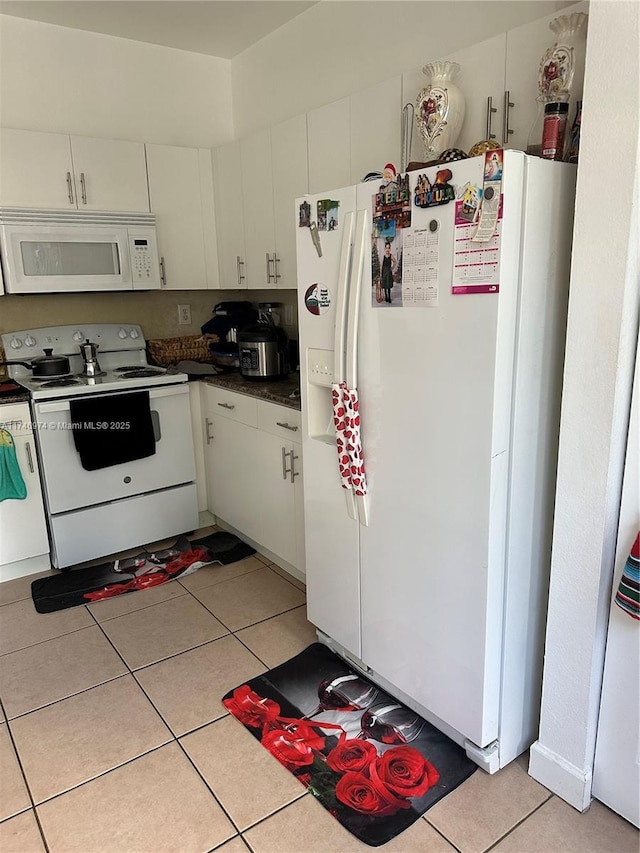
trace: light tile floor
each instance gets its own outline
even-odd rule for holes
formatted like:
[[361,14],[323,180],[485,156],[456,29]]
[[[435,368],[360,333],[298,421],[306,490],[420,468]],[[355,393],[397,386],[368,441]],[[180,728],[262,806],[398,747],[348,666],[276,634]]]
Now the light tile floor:
[[[219,700],[228,689],[286,660],[315,640],[314,630],[306,620],[304,587],[258,555],[224,567],[208,566],[183,580],[106,601],[44,615],[35,613],[30,596],[31,577],[0,584],[0,849],[4,853],[208,853],[348,853],[370,849],[353,838],[227,713]],[[384,848],[391,853],[479,853],[490,849],[499,853],[638,853],[639,835],[636,829],[596,801],[583,816],[527,776],[525,756],[493,776],[478,772]]]

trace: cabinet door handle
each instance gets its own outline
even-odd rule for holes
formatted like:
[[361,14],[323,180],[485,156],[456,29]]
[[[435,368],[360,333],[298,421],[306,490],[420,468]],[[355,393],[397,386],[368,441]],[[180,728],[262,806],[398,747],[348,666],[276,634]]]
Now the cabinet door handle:
[[69,203],[73,205],[74,203],[73,187],[71,173],[67,170],[66,177]]
[[496,138],[496,135],[492,133],[492,115],[497,112],[497,108],[493,107],[492,100],[492,96],[487,97],[487,108],[486,131],[486,139],[490,140]]
[[276,422],[276,425],[283,428],[294,432],[298,430],[298,426],[294,425],[291,425],[286,422]]
[[242,286],[242,282],[245,278],[245,275],[243,274],[241,269],[244,265],[244,262],[238,254],[237,259],[237,274],[238,286]]
[[87,200],[86,185],[84,172],[81,172],[80,178],[81,186],[81,196],[83,204],[87,205]]
[[163,288],[167,286],[166,273],[165,263],[165,259],[162,255],[160,258],[160,271],[161,287]]
[[[295,455],[295,451],[293,450],[287,452],[283,446],[282,449],[283,479],[286,479],[289,474],[290,478],[290,482],[295,483],[295,477],[299,476],[299,472],[296,472],[294,463],[299,457]],[[291,468],[287,467],[286,456],[290,456]]]
[[279,259],[274,251],[273,258],[274,280],[276,284],[281,277],[278,266],[280,262],[280,257]]
[[34,466],[32,453],[30,443],[28,440],[25,444],[26,450],[29,469],[31,473],[35,473],[35,468]]
[[289,454],[291,458],[290,478],[290,482],[293,484],[295,481],[295,476],[299,476],[299,472],[295,472],[295,461],[299,458],[292,449]]
[[217,405],[228,410],[232,410],[235,409],[235,404],[231,404],[218,402]]
[[503,144],[509,143],[509,136],[514,133],[514,130],[509,128],[509,110],[516,105],[510,99],[510,93],[507,89],[504,94],[504,105],[503,128]]
[[273,261],[269,253],[266,253],[266,272],[267,284],[272,283],[273,274],[271,271],[270,266]]
[[207,445],[209,445],[213,439],[213,437],[210,432],[210,428],[212,425],[212,421],[210,421],[207,417],[205,420],[206,428],[205,433],[206,431],[206,441]]

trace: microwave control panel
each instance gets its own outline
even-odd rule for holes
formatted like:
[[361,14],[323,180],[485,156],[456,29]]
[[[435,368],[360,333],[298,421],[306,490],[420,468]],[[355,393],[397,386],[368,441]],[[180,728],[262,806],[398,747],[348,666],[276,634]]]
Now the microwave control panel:
[[152,230],[146,234],[142,231],[136,232],[129,231],[129,245],[133,286],[143,289],[160,285],[155,234]]

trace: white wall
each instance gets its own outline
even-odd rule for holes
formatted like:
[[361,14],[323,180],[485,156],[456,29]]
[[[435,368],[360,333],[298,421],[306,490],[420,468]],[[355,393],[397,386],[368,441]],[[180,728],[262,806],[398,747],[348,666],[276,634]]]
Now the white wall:
[[490,2],[475,0],[406,2],[402,0],[342,0],[317,4],[233,59],[233,103],[235,132],[238,137],[333,101],[459,49],[482,41],[496,34],[552,13],[569,4],[539,0],[522,0],[518,2]]
[[[590,8],[581,146],[578,178],[552,562],[541,719],[539,738],[531,751],[530,775],[581,810],[589,804],[617,530],[639,311],[639,236],[635,227],[640,189],[638,58],[640,6],[635,2],[592,0]],[[603,131],[615,141],[611,148],[603,147]]]
[[231,86],[231,61],[160,46],[0,15],[0,124],[9,127],[196,147],[214,147],[232,139]]

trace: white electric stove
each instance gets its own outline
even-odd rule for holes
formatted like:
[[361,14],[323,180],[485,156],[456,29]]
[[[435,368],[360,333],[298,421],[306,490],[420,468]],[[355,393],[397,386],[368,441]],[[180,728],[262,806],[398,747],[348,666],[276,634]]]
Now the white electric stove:
[[[53,348],[53,355],[69,357],[70,374],[35,378],[29,367],[17,364],[8,366],[9,376],[29,391],[50,537],[52,564],[60,569],[196,529],[198,524],[194,453],[187,376],[147,364],[146,343],[141,327],[133,324],[84,324],[24,330],[1,336],[7,360],[29,361],[42,355],[45,348]],[[150,455],[113,464],[105,454],[104,467],[87,469],[77,443],[77,418],[83,401],[95,401],[92,412],[104,410],[97,427],[108,432],[118,429],[117,443],[126,449],[128,441],[133,448],[135,437],[127,428],[127,406],[140,405],[140,392],[148,396],[149,413],[153,428],[154,450]],[[94,377],[84,376],[80,347],[87,339],[98,345],[97,355],[102,374]],[[96,430],[94,455],[100,459],[101,443],[114,438]],[[119,411],[118,423],[110,423],[109,411]]]

